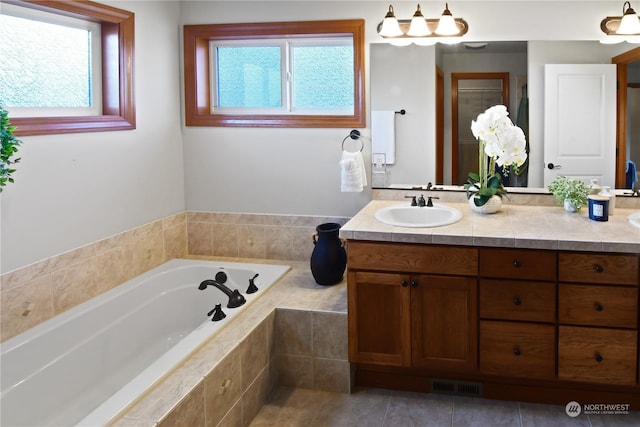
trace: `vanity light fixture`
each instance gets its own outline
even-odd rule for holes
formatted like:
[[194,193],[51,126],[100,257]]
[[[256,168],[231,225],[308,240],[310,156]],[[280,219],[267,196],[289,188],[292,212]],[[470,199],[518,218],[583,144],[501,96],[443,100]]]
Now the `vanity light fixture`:
[[601,30],[608,36],[623,36],[619,41],[623,41],[625,36],[640,36],[640,19],[632,7],[629,1],[625,1],[623,5],[623,15],[613,17],[609,16],[602,20],[600,26]]
[[398,20],[395,15],[393,7],[391,4],[383,21],[379,24],[377,29],[378,33],[382,38],[389,39],[393,44],[402,45],[407,45],[413,42],[423,45],[433,44],[437,41],[448,42],[467,33],[468,29],[468,24],[463,18],[454,18],[448,7],[448,3],[445,3],[445,9],[440,18],[425,18],[422,13],[420,4],[419,3],[411,21],[407,19]]

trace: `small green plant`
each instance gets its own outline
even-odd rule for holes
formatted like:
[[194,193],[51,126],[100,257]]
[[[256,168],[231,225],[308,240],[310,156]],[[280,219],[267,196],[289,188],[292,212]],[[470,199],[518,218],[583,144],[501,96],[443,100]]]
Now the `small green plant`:
[[1,144],[0,157],[0,192],[2,192],[2,187],[14,182],[12,175],[15,171],[13,165],[19,162],[21,158],[15,158],[19,146],[22,142],[15,137],[13,133],[15,127],[11,125],[8,116],[8,112],[0,103],[0,140]]
[[557,176],[548,187],[548,189],[555,197],[558,205],[562,205],[565,201],[565,200],[572,204],[574,208],[578,211],[587,204],[589,192],[589,189],[583,181],[562,176]]

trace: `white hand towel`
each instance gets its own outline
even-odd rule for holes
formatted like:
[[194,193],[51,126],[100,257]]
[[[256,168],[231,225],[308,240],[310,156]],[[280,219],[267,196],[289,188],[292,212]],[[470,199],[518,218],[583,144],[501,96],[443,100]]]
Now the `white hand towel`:
[[367,185],[366,171],[365,169],[363,157],[361,152],[353,152],[343,151],[340,163],[341,171],[341,192],[363,192],[363,187]]
[[395,164],[395,111],[371,111],[371,135],[372,153],[384,153],[386,156],[386,164]]

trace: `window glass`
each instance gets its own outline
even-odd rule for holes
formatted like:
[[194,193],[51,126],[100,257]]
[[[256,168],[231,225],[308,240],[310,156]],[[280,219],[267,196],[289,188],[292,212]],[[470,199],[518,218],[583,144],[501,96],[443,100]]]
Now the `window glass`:
[[[11,16],[4,9],[0,16],[3,68],[0,74],[0,97],[6,107],[11,108],[13,116],[93,114],[99,114],[100,93],[95,100],[95,86],[100,84],[93,79],[100,76],[99,67],[94,71],[94,61],[99,61],[94,54],[92,46],[99,37],[100,30],[99,25],[92,23],[22,8],[22,13],[28,16]],[[8,10],[20,11],[20,7]]]
[[281,48],[277,46],[249,46],[245,47],[216,47],[217,73],[216,77],[217,99],[217,106],[224,108],[268,108],[275,107],[280,108],[282,104],[281,65]]
[[293,102],[294,109],[298,108],[309,109],[346,109],[348,114],[353,112],[354,100],[353,48],[351,44],[344,46],[294,46],[292,50]]

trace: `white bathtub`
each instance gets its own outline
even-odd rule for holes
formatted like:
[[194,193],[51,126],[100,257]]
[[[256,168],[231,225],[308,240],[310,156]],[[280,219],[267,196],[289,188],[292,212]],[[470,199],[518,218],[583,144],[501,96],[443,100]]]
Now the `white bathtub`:
[[[3,427],[16,426],[101,426],[109,421],[229,322],[289,270],[289,266],[175,259],[143,274],[116,288],[59,315],[1,344],[0,367],[0,423]],[[203,280],[212,279],[222,268],[228,275],[227,287],[238,289],[246,299],[246,305],[233,309],[225,308],[228,300],[224,293],[212,287],[199,291],[198,286]],[[207,313],[221,302],[226,318],[213,323]],[[257,272],[255,283],[260,290],[252,294],[246,293],[250,280]]]

